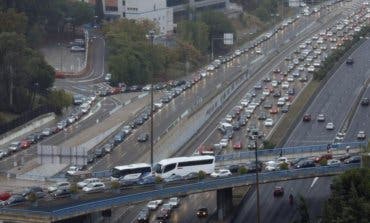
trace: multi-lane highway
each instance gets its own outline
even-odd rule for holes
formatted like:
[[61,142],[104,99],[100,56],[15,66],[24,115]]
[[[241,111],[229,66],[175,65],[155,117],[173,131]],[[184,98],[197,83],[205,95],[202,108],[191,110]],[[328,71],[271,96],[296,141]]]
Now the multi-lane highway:
[[[332,143],[347,114],[350,110],[354,103],[357,103],[356,98],[360,96],[360,91],[366,81],[369,77],[368,69],[369,67],[368,58],[370,47],[370,41],[365,41],[351,56],[355,62],[351,65],[343,63],[328,81],[311,104],[307,110],[306,113],[311,115],[313,119],[309,122],[301,122],[296,126],[285,145],[290,146]],[[318,122],[316,118],[318,114],[324,114],[326,121],[324,122]],[[334,130],[327,130],[325,127],[327,122],[332,122],[335,126]],[[354,129],[354,125],[348,134],[355,135],[359,129]],[[356,140],[353,136],[349,140]]]
[[[362,107],[355,103],[361,89],[368,78],[368,61],[367,56],[369,51],[370,41],[366,41],[351,55],[358,64],[348,65],[344,62],[328,81],[305,112],[312,115],[313,120],[309,122],[300,122],[293,131],[285,145],[286,146],[307,145],[327,143],[332,142],[343,123],[352,106],[358,107],[346,135],[345,140],[354,141],[359,130],[369,131],[368,124],[364,121],[368,115],[367,107]],[[311,219],[316,218],[321,214],[322,201],[329,197],[330,191],[328,185],[330,185],[331,179],[324,178],[319,178],[315,183],[316,190],[311,190],[313,181],[298,181],[294,184],[283,186],[287,190],[292,190],[295,195],[300,193],[305,197],[310,213]],[[261,186],[260,194],[261,214],[263,222],[274,222],[287,221],[300,218],[295,211],[290,210],[286,196],[284,201],[272,202],[270,197],[265,194],[272,194],[273,186],[269,188]],[[242,209],[236,218],[235,222],[248,222],[256,219],[256,208],[255,210],[256,196],[254,192],[244,203]],[[316,118],[319,113],[326,115],[326,121],[322,123],[317,122]],[[333,122],[335,126],[335,130],[326,130],[325,126],[327,122]],[[369,92],[367,89],[364,96],[369,96]]]
[[[260,185],[260,210],[261,222],[289,222],[293,219],[300,219],[299,213],[297,210],[297,201],[299,196],[303,197],[308,205],[309,215],[310,213],[310,219],[317,219],[318,216],[321,216],[321,207],[322,201],[327,199],[330,194],[330,184],[332,180],[332,177],[322,177],[318,178],[312,178],[274,183]],[[244,200],[246,200],[245,204],[239,209],[238,213],[233,222],[237,223],[250,222],[256,222],[257,217],[256,200],[256,191],[253,187],[253,193],[248,193]],[[275,186],[282,186],[284,189],[284,195],[280,197],[274,197],[273,193]],[[295,201],[293,207],[289,203],[288,195],[292,193]]]

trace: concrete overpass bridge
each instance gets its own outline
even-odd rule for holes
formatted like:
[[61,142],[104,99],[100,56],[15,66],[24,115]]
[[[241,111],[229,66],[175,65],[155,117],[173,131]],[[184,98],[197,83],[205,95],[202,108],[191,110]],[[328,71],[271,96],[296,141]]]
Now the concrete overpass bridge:
[[[66,222],[79,222],[90,223],[94,222],[94,216],[109,212],[113,208],[126,205],[130,205],[152,200],[166,198],[176,196],[181,196],[215,190],[217,191],[217,207],[218,215],[221,219],[228,214],[232,205],[232,188],[248,185],[255,184],[255,174],[244,174],[225,178],[211,179],[206,179],[199,181],[184,182],[172,184],[158,184],[149,186],[133,188],[121,191],[108,191],[104,193],[94,194],[88,197],[76,199],[65,199],[46,201],[39,201],[37,205],[28,203],[9,207],[0,208],[0,219],[5,222],[20,223],[35,223]],[[339,166],[324,166],[300,169],[293,169],[281,171],[259,173],[260,183],[265,183],[323,176],[337,175],[347,170],[360,167],[360,164],[343,164]]]

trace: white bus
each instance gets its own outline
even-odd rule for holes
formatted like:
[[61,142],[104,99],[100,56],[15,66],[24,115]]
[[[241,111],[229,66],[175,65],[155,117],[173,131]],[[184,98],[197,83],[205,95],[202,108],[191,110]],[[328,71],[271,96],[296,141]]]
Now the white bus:
[[136,163],[138,164],[133,164],[113,167],[111,179],[112,181],[116,181],[120,179],[119,178],[129,177],[129,175],[133,175],[138,176],[138,173],[140,177],[147,175],[151,173],[151,166],[150,164],[142,163]]
[[203,171],[207,174],[211,174],[215,169],[215,157],[213,156],[204,155],[204,156],[179,157],[165,159],[160,161],[154,166],[153,170],[158,177],[166,178],[172,175],[176,175],[185,176],[188,174],[193,172],[198,173],[199,171]]

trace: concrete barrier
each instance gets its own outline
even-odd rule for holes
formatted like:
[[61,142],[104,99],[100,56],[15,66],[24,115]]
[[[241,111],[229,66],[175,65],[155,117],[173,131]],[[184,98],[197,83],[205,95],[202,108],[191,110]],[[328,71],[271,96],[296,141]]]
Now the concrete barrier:
[[30,121],[25,124],[14,129],[0,136],[0,145],[3,145],[11,141],[36,129],[52,121],[57,117],[54,113],[49,113],[40,116]]

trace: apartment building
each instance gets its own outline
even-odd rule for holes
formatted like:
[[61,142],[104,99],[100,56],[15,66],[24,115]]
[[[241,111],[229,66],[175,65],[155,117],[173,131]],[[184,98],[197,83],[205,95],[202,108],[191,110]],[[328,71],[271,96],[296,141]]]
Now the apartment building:
[[[166,0],[102,0],[104,13],[107,19],[125,18],[129,19],[138,20],[150,20],[156,23],[157,27],[160,32],[160,34],[164,35],[172,32],[174,27],[173,20],[173,10],[171,7],[167,7]],[[89,0],[89,4],[90,3],[95,5],[97,0]]]

